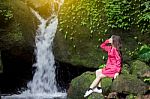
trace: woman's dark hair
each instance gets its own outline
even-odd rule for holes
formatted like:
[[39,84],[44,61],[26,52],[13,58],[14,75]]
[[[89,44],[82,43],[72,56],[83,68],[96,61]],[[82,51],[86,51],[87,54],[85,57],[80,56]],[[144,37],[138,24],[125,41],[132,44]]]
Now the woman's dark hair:
[[112,35],[112,45],[118,49],[116,50],[118,50],[120,55],[121,55],[121,51],[122,45],[120,36],[114,35]]

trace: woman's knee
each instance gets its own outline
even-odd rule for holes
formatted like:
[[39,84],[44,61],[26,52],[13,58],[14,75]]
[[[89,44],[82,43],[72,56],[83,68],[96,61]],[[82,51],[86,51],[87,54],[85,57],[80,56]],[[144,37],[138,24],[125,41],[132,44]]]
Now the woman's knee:
[[102,69],[98,69],[97,71],[96,69],[96,76],[101,75],[102,71]]

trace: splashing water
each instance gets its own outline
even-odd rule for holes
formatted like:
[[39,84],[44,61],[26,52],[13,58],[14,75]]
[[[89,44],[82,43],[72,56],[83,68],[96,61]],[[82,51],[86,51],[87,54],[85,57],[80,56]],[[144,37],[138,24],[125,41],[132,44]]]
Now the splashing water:
[[[35,42],[36,44],[35,55],[36,53],[36,63],[32,66],[36,67],[36,69],[35,73],[33,77],[33,80],[29,82],[27,86],[28,86],[29,90],[28,90],[24,92],[21,95],[14,95],[10,97],[14,97],[17,99],[17,96],[20,97],[25,97],[25,98],[29,97],[32,99],[31,97],[36,97],[35,99],[40,98],[38,99],[42,99],[42,97],[47,97],[51,99],[53,98],[51,97],[61,97],[64,99],[65,96],[66,98],[66,93],[64,93],[58,92],[57,85],[56,87],[55,72],[55,65],[54,56],[52,51],[53,39],[54,39],[57,28],[58,22],[57,13],[59,11],[61,4],[62,6],[63,0],[61,0],[61,2],[57,0],[54,1],[59,4],[58,11],[56,12],[53,8],[53,12],[55,12],[46,20],[40,16],[37,12],[32,9],[31,10],[38,19],[40,21],[40,25],[38,27],[36,34]],[[54,9],[54,4],[53,7]]]

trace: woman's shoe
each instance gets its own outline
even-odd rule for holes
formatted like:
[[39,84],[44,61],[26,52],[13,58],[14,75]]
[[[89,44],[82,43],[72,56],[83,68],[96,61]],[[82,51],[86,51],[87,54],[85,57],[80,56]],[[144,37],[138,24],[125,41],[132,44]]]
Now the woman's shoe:
[[92,89],[88,89],[85,94],[84,97],[86,97],[90,95],[93,91]]
[[93,92],[100,93],[102,93],[102,88],[101,87],[97,87],[93,89]]

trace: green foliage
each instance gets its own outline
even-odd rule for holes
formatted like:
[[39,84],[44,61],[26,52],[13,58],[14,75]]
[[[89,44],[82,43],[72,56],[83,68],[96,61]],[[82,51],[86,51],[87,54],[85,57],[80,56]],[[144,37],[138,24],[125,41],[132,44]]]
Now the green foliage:
[[150,26],[150,1],[148,0],[103,0],[103,2],[105,5],[105,9],[107,17],[107,23],[110,28],[120,28],[126,30],[132,29],[130,28],[133,26],[138,26],[142,33],[149,32]]
[[145,82],[149,84],[150,84],[150,78],[145,78],[144,81]]
[[138,54],[139,59],[143,61],[148,62],[150,61],[150,47],[146,45],[145,45],[141,46],[141,47]]
[[105,34],[107,31],[107,26],[105,18],[105,14],[103,14],[104,10],[103,3],[99,0],[76,0],[72,1],[72,0],[70,1],[65,1],[68,3],[64,3],[63,6],[67,8],[65,8],[61,9],[61,11],[60,16],[64,16],[60,18],[60,24],[59,31],[63,31],[65,39],[71,39],[69,40],[74,41],[75,39],[74,35],[76,34],[74,33],[78,33],[78,30],[75,29],[78,27],[87,28],[87,30],[86,31],[89,38],[93,38],[96,32],[96,35]]
[[106,64],[103,64],[99,66],[99,69],[103,69],[101,68],[105,67]]
[[12,11],[7,9],[5,10],[1,10],[0,8],[0,15],[3,16],[3,17],[5,21],[9,21],[13,16]]

